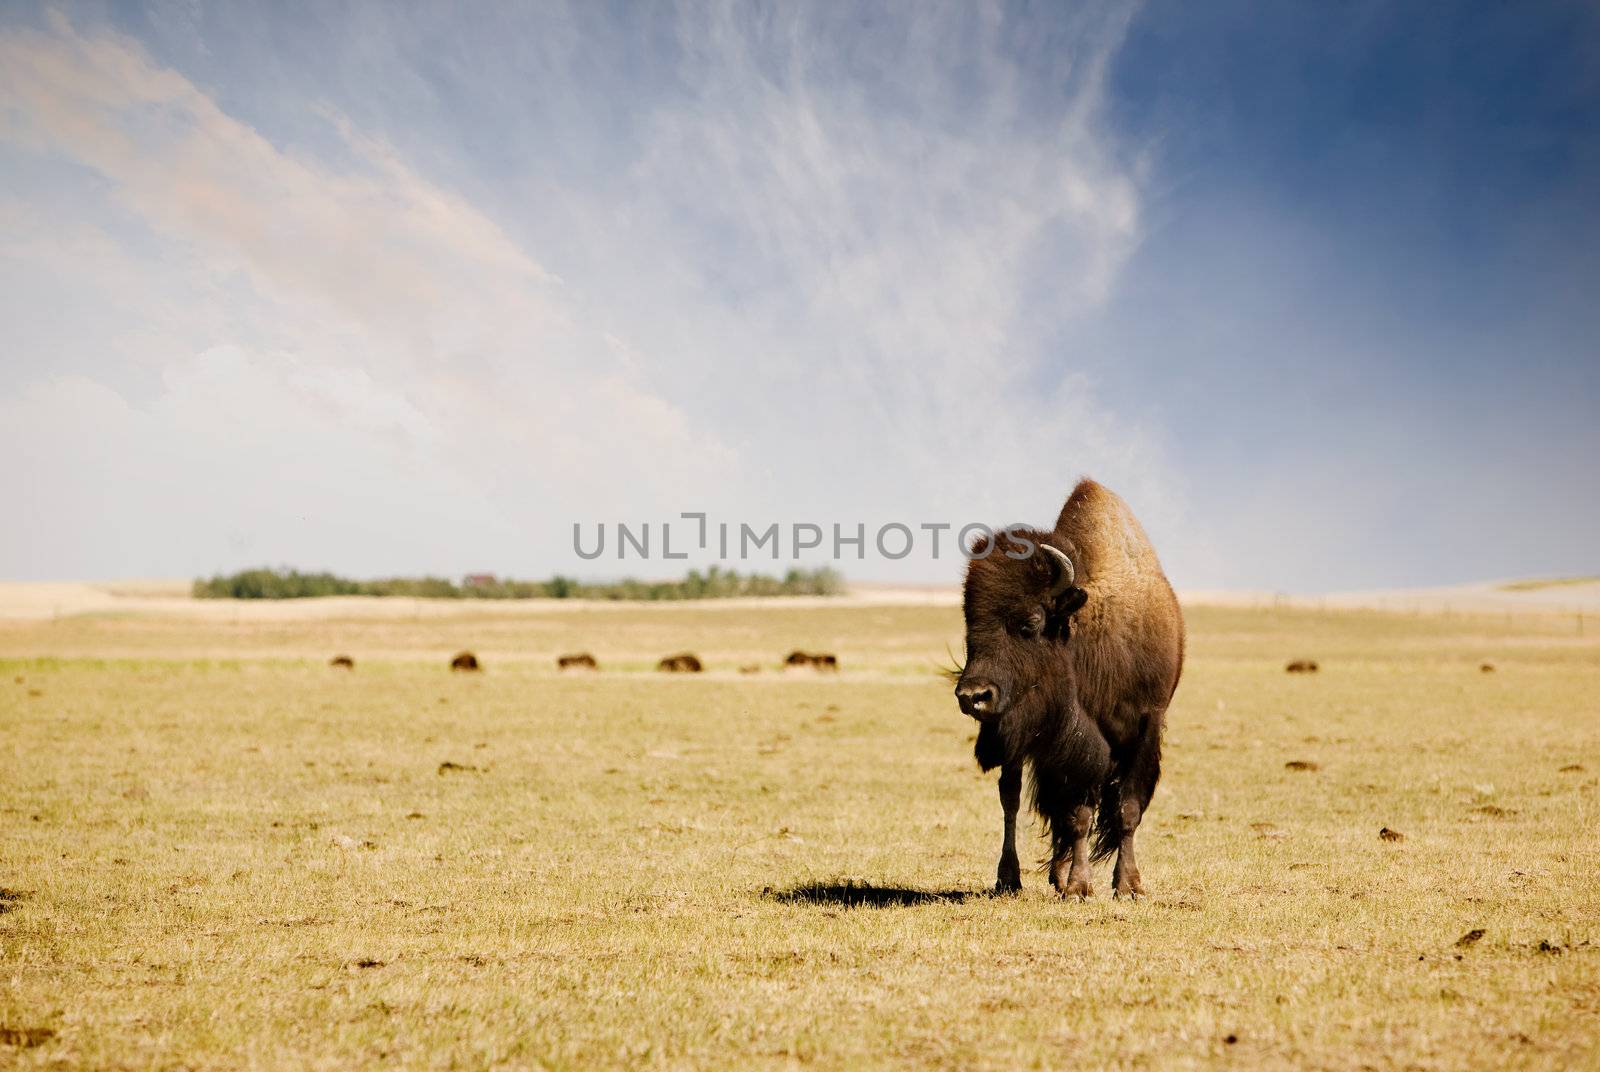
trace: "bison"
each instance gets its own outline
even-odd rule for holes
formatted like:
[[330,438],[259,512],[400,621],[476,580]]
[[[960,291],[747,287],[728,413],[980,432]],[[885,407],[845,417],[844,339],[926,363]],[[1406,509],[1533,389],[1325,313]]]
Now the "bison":
[[1119,898],[1145,894],[1134,852],[1134,836],[1158,782],[1165,714],[1180,678],[1186,633],[1179,605],[1146,535],[1121,497],[1087,478],[1075,487],[1050,531],[1012,526],[974,544],[963,588],[967,662],[957,673],[956,696],[962,711],[980,722],[975,754],[984,771],[1000,766],[999,794],[1003,812],[1003,839],[995,891],[1008,894],[1022,889],[1014,835],[1024,767],[1031,768],[1034,808],[1046,823],[1051,843],[1049,880],[1061,896],[1091,895],[1091,863],[1117,853],[1112,892]]
[[598,670],[598,663],[594,656],[586,652],[581,653],[562,655],[558,657],[558,668],[563,671],[570,670]]
[[452,659],[450,666],[451,671],[475,672],[481,669],[478,659],[472,652],[461,652]]
[[329,665],[334,668],[352,670],[355,664],[353,658],[347,655],[337,655],[331,659]]
[[785,660],[785,669],[799,669],[810,668],[817,671],[838,671],[837,657],[830,653],[810,653],[797,650],[790,653]]
[[1317,662],[1313,660],[1295,660],[1286,664],[1285,670],[1289,673],[1315,673],[1319,672],[1319,666]]
[[700,673],[703,669],[702,663],[694,654],[685,652],[664,657],[658,662],[657,670],[661,672],[690,673]]

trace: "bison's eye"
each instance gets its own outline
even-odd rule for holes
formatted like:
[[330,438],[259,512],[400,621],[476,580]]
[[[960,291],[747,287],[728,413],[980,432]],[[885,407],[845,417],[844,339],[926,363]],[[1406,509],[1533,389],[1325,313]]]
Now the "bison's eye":
[[1035,612],[1023,621],[1018,628],[1019,635],[1024,639],[1030,640],[1036,638],[1042,630],[1045,620],[1042,614]]

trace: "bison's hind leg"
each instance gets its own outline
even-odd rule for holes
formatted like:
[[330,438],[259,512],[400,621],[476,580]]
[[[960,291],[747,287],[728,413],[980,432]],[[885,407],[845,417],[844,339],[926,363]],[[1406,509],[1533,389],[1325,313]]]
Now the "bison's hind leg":
[[[1113,898],[1118,899],[1126,898],[1137,900],[1146,894],[1135,858],[1133,829],[1137,827],[1137,811],[1130,828],[1125,818],[1123,828],[1127,831],[1122,838],[1122,844],[1118,851],[1113,878]],[[1123,803],[1122,808],[1125,814],[1135,806]]]
[[[1160,772],[1161,726],[1165,711],[1159,709],[1146,714],[1134,747],[1114,777],[1115,795],[1102,810],[1101,842],[1109,848],[1110,838],[1115,837],[1117,857],[1114,869],[1113,896],[1119,899],[1126,897],[1135,900],[1146,895],[1138,867],[1134,848],[1135,834],[1152,797]],[[1107,822],[1114,824],[1114,831],[1106,828]]]

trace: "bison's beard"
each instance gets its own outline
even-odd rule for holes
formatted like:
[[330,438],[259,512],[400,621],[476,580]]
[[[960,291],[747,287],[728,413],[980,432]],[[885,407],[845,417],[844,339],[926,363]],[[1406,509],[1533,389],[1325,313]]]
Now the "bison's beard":
[[975,757],[982,770],[986,772],[1004,763],[1006,759],[1005,743],[1001,735],[998,720],[980,723],[974,751]]

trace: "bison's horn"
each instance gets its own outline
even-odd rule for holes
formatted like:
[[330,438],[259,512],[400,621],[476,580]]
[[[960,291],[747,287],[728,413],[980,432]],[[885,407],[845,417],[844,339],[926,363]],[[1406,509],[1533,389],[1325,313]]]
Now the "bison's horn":
[[1064,592],[1075,583],[1075,570],[1072,562],[1066,554],[1052,546],[1041,543],[1039,548],[1056,562],[1056,576],[1047,597],[1052,598]]

